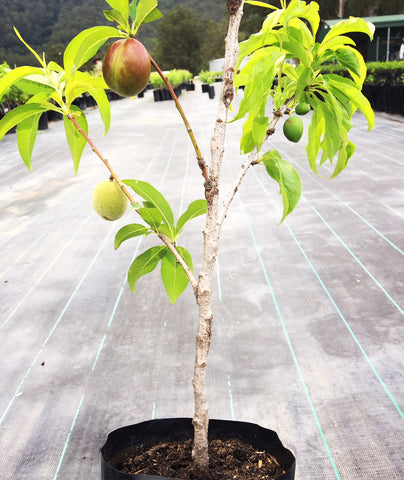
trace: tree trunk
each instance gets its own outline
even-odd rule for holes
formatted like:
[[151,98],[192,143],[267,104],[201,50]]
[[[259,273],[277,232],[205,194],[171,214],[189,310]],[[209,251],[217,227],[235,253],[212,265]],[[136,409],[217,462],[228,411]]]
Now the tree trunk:
[[228,33],[226,39],[226,48],[222,88],[217,118],[211,144],[211,161],[209,167],[209,178],[205,184],[205,191],[208,207],[204,232],[204,240],[203,259],[196,292],[196,300],[199,307],[199,322],[196,340],[196,350],[193,383],[195,407],[193,422],[194,428],[194,436],[193,459],[197,470],[208,473],[209,464],[208,449],[208,427],[209,423],[208,406],[206,390],[206,380],[207,360],[211,342],[213,317],[212,304],[212,279],[219,246],[219,181],[222,161],[223,157],[226,128],[229,107],[234,94],[233,83],[234,69],[238,54],[238,32],[243,10],[244,0],[228,0],[227,2],[230,18]]

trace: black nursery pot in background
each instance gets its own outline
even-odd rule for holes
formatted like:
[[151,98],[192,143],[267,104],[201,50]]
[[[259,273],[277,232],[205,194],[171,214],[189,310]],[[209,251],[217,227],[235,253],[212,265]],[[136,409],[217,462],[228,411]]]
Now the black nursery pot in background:
[[[121,428],[110,433],[105,444],[101,450],[101,480],[161,480],[165,478],[156,476],[140,474],[130,474],[121,472],[112,466],[119,462],[119,457],[127,450],[142,444],[156,444],[163,441],[183,441],[193,437],[193,427],[191,418],[176,418],[174,419],[164,419],[152,420]],[[260,450],[264,450],[274,456],[285,472],[277,477],[276,480],[293,480],[295,476],[295,459],[292,453],[283,446],[277,434],[273,431],[252,423],[221,420],[210,420],[209,427],[209,440],[218,439],[224,440],[229,439],[238,439]]]

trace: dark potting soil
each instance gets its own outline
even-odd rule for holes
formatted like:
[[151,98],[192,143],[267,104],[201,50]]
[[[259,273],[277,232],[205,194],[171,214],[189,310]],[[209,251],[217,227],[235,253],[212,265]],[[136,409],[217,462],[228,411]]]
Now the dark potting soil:
[[153,475],[183,479],[223,480],[227,479],[238,480],[272,480],[285,472],[273,456],[264,451],[260,451],[253,447],[237,439],[228,440],[210,440],[209,445],[210,477],[195,471],[191,461],[192,440],[187,440],[183,442],[164,442],[151,446],[139,446],[127,452],[110,464],[114,467],[124,473]]

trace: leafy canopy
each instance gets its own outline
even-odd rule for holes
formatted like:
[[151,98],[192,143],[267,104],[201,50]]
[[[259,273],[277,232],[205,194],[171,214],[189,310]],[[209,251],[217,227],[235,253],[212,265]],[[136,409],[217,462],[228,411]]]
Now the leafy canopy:
[[[310,167],[317,173],[317,162],[336,161],[332,177],[338,175],[346,166],[356,147],[348,138],[352,116],[358,108],[364,115],[370,130],[374,124],[374,114],[367,99],[360,91],[367,73],[365,63],[349,34],[353,32],[361,32],[373,37],[374,26],[357,17],[344,20],[333,26],[321,43],[314,41],[320,22],[318,3],[299,0],[281,0],[281,9],[258,0],[246,0],[251,5],[269,10],[260,30],[241,43],[236,71],[241,67],[235,78],[235,87],[244,87],[244,94],[234,120],[244,119],[240,148],[242,153],[257,152],[258,158],[254,163],[264,166],[269,176],[278,183],[283,204],[282,221],[295,209],[301,194],[301,184],[298,172],[275,150],[261,153],[265,140],[273,133],[280,118],[286,113],[293,114],[296,104],[305,103],[312,109],[311,120],[308,130],[306,151]],[[0,140],[12,127],[17,126],[17,141],[20,154],[28,168],[32,168],[32,153],[37,134],[39,118],[44,111],[55,110],[63,115],[67,140],[71,151],[76,174],[85,144],[89,142],[87,121],[84,112],[72,102],[86,92],[97,102],[107,134],[111,121],[110,106],[104,89],[108,88],[103,79],[80,71],[80,67],[93,57],[104,43],[111,38],[125,38],[136,35],[141,25],[160,18],[161,14],[157,7],[157,0],[105,0],[112,9],[104,11],[104,16],[118,26],[98,26],[82,31],[71,41],[64,52],[63,66],[40,55],[24,40],[15,28],[16,35],[37,60],[39,67],[22,66],[12,70],[3,65],[0,81],[0,98],[14,86],[26,93],[28,101],[10,111],[0,120]],[[170,204],[162,193],[146,182],[138,180],[123,181],[143,201],[131,204],[144,223],[132,223],[121,228],[115,236],[115,249],[130,238],[155,234],[165,244],[149,248],[134,260],[128,272],[129,285],[134,292],[138,280],[161,264],[161,276],[170,302],[174,303],[190,282],[181,263],[193,270],[191,254],[185,249],[176,245],[186,224],[207,211],[206,200],[194,200],[176,222]],[[336,63],[347,72],[347,76],[323,72],[322,67],[331,62]],[[273,115],[268,115],[269,107],[273,107]]]

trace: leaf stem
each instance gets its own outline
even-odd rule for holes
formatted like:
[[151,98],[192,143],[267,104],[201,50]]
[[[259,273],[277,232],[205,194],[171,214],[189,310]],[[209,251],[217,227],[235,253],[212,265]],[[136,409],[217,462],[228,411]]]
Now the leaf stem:
[[164,82],[170,93],[176,105],[176,107],[183,121],[195,151],[199,167],[206,182],[210,181],[209,180],[209,174],[208,167],[203,157],[195,136],[193,131],[189,122],[174,90],[168,79],[164,74],[154,59],[150,55],[151,62],[153,66],[160,76]]

